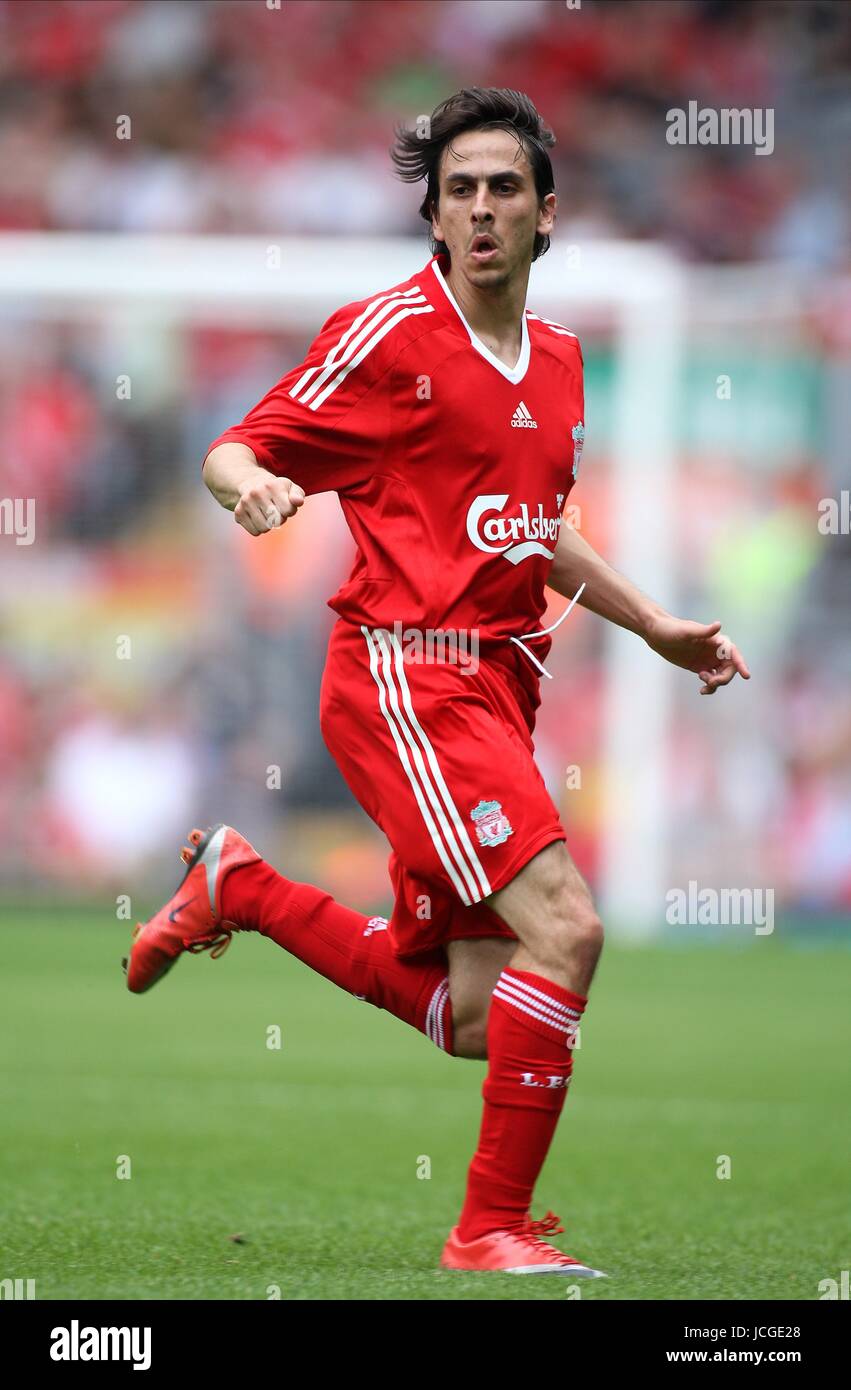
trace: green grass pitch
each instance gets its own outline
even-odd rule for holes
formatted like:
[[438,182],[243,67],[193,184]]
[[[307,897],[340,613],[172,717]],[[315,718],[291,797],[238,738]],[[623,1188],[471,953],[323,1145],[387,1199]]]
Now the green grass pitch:
[[[119,966],[130,928],[99,913],[5,910],[0,915],[0,971],[5,999],[0,1024],[2,1243],[0,1278],[35,1278],[38,1299],[267,1299],[277,1286],[281,1299],[567,1299],[566,1279],[452,1274],[436,1267],[442,1243],[459,1210],[479,1122],[484,1063],[451,1058],[395,1019],[338,991],[263,938],[237,935],[223,960],[187,956],[148,996],[130,997]],[[848,953],[840,948],[796,949],[772,938],[748,946],[626,948],[608,943],[600,965],[557,1138],[539,1182],[533,1216],[555,1209],[568,1230],[555,1243],[610,1272],[610,1279],[581,1284],[582,1299],[818,1299],[818,1283],[848,1267]],[[267,1029],[281,1027],[281,1049],[267,1048]],[[730,1180],[715,1176],[721,1154],[731,1159]],[[131,1179],[116,1177],[121,1155],[131,1159]]]

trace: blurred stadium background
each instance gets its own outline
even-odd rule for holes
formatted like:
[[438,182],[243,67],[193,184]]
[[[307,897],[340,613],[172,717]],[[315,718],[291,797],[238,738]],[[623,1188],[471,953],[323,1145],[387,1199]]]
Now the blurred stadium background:
[[[847,487],[851,350],[848,166],[851,6],[831,3],[558,3],[554,0],[421,0],[260,3],[31,2],[0,4],[0,498],[36,498],[35,543],[0,535],[0,872],[8,894],[88,898],[142,891],[148,900],[173,881],[175,845],[189,822],[231,819],[283,864],[369,911],[388,901],[384,843],[354,805],[321,743],[315,704],[331,614],[323,605],[350,566],[351,546],[334,497],[314,498],[296,524],[254,545],[202,489],[198,470],[209,440],[240,417],[297,360],[330,309],[407,275],[428,257],[416,192],[393,179],[386,154],[395,121],[410,124],[451,91],[473,82],[526,89],[557,133],[558,233],[533,273],[529,305],[580,333],[587,363],[587,446],[575,494],[587,538],[676,612],[723,621],[749,658],[755,679],[705,703],[691,682],[583,612],[558,632],[538,728],[539,759],[568,826],[572,851],[624,929],[662,927],[659,885],[773,886],[777,908],[815,928],[851,907],[851,551],[847,536],[819,532],[819,501]],[[775,109],[775,151],[667,145],[665,112],[688,104]],[[579,766],[582,790],[567,787],[566,767]],[[131,139],[116,138],[120,116],[132,117]]]

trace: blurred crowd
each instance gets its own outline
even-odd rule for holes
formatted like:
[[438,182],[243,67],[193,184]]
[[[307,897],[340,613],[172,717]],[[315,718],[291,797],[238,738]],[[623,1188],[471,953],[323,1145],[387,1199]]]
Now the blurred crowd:
[[[321,0],[269,9],[260,1],[29,0],[0,7],[0,230],[36,230],[423,234],[417,192],[392,180],[386,154],[394,121],[411,123],[449,92],[472,81],[527,89],[558,133],[556,175],[565,217],[588,236],[662,237],[695,262],[791,261],[812,280],[807,312],[776,341],[760,324],[738,326],[737,432],[719,435],[702,387],[685,394],[676,538],[679,591],[690,616],[730,616],[756,674],[747,703],[722,696],[722,725],[707,725],[688,677],[676,687],[670,773],[672,882],[730,880],[743,849],[785,904],[810,912],[851,908],[851,648],[848,539],[818,533],[818,499],[847,487],[848,364],[851,348],[845,149],[851,4],[590,2],[578,11],[547,0]],[[386,905],[385,844],[353,803],[322,744],[316,719],[319,681],[332,616],[323,604],[349,571],[352,546],[334,498],[312,498],[296,524],[253,544],[203,490],[198,469],[208,444],[301,357],[311,334],[174,326],[136,336],[113,317],[47,322],[22,308],[0,321],[0,498],[36,498],[34,543],[0,534],[0,871],[6,884],[88,892],[171,883],[178,839],[192,821],[231,820],[297,873],[371,911]],[[595,881],[600,863],[606,663],[603,624],[581,612],[558,636],[538,728],[538,756],[581,868]],[[588,375],[589,461],[576,494],[588,539],[606,554],[615,506],[607,454],[613,370],[611,337],[582,329]],[[673,149],[664,141],[665,110],[689,102],[776,106],[776,151],[770,159],[735,150]],[[682,376],[715,379],[710,349],[694,342]],[[134,363],[132,397],[116,395],[116,364]],[[566,785],[565,765],[582,767],[582,795]],[[131,115],[132,140],[115,140],[115,119]],[[748,360],[761,370],[743,393]]]
[[[390,172],[386,153],[395,122],[411,125],[453,90],[475,83],[528,91],[557,135],[555,165],[563,216],[587,234],[663,238],[692,259],[724,262],[776,256],[801,265],[840,266],[848,255],[848,87],[851,58],[851,7],[840,0],[594,0],[576,8],[556,0],[286,0],[278,10],[256,0],[5,0],[0,6],[0,227],[80,230],[394,234],[417,231],[416,203]],[[734,146],[672,148],[666,141],[666,112],[692,102],[711,108],[770,107],[776,115],[772,157]],[[129,139],[117,138],[119,117],[130,118]]]

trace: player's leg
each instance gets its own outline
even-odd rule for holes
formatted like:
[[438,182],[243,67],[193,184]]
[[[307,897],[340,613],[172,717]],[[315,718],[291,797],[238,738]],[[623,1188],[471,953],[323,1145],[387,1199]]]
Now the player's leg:
[[[494,910],[498,903],[503,921],[522,921],[522,931],[515,933],[529,944],[497,937],[455,939],[448,942],[449,977],[456,1055],[487,1060],[487,1025],[493,993],[503,969],[538,973],[586,997],[602,943],[602,934],[589,889],[561,842],[557,842],[536,856],[528,874],[524,870],[490,901]],[[557,895],[568,920],[561,941],[554,943],[544,923],[553,920],[545,899]]]
[[265,936],[347,992],[388,1011],[426,1034],[436,1045],[451,1054],[453,1041],[447,958],[443,948],[428,949],[410,960],[398,959],[392,947],[386,918],[353,912],[316,887],[291,880],[278,873],[232,827],[220,826],[204,834],[194,830],[183,856],[188,868],[175,894],[149,922],[137,928],[128,964],[128,988],[137,993],[146,991],[162,977],[184,951],[196,952],[209,949],[217,956],[226,947],[232,931],[254,931]]
[[[454,1052],[447,955],[437,946],[408,959],[397,957],[386,917],[365,915],[342,905],[320,888],[288,879],[264,861],[234,872],[224,886],[223,905],[229,916],[271,940],[341,988],[380,1009],[385,1010],[424,1033],[438,1047],[450,1054]],[[397,889],[405,898],[405,887],[392,859],[391,872]]]
[[588,889],[562,842],[555,842],[533,857],[489,902],[521,940],[495,983],[487,1019],[488,1072],[483,1088],[484,1110],[478,1147],[469,1169],[467,1192],[461,1218],[448,1243],[444,1260],[457,1268],[494,1268],[504,1245],[503,1233],[545,1232],[538,1223],[530,1223],[529,1211],[534,1186],[552,1141],[572,1074],[572,1048],[602,945],[603,932]]
[[573,861],[563,842],[555,842],[539,853],[501,890],[490,899],[490,905],[518,936],[520,943],[511,962],[512,970],[538,973],[564,988],[587,997],[603,944],[603,927],[597,914],[589,888]]

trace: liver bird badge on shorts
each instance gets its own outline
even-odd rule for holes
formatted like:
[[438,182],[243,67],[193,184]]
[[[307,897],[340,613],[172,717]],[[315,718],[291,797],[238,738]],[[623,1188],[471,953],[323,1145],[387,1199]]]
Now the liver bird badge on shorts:
[[581,420],[572,429],[572,438],[574,446],[572,474],[574,481],[577,479],[585,436],[584,424]]
[[470,813],[471,818],[475,825],[478,841],[482,847],[495,847],[505,842],[514,832],[499,802],[482,800]]

